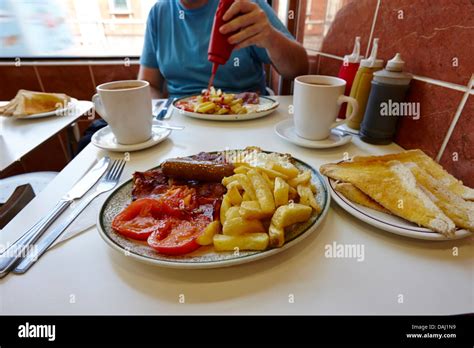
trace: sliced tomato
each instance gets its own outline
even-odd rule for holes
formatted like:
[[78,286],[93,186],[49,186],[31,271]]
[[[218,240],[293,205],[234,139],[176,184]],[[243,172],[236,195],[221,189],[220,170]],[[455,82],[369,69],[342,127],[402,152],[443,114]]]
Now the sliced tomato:
[[205,228],[211,221],[206,217],[201,215],[189,221],[185,220],[174,220],[174,226],[169,230],[169,234],[163,238],[163,235],[158,232],[155,232],[150,235],[147,241],[149,245],[159,253],[170,255],[180,255],[192,252],[200,247],[196,240],[203,232]]
[[158,200],[147,198],[142,198],[133,202],[119,214],[114,219],[112,223],[112,228],[119,233],[130,238],[140,240],[145,240],[154,232],[162,235],[166,235],[171,226],[166,220],[160,220],[159,213],[161,204]]

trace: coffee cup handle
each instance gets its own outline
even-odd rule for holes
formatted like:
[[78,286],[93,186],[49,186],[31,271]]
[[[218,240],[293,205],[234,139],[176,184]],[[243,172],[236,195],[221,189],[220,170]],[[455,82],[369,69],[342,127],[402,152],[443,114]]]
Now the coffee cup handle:
[[105,110],[100,97],[98,94],[94,94],[92,98],[92,101],[94,105],[95,109],[102,117],[102,118],[106,119],[107,115],[106,116]]
[[337,101],[337,104],[340,105],[346,102],[350,104],[352,108],[352,113],[345,119],[338,121],[334,122],[331,126],[330,128],[332,129],[346,123],[347,122],[358,112],[358,104],[357,100],[351,97],[343,95],[340,95]]

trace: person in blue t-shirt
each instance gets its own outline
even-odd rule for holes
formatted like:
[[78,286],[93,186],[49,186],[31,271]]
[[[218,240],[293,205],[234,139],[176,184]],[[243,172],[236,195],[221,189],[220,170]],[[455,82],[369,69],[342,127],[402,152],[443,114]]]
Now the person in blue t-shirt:
[[[207,53],[214,17],[219,1],[215,0],[164,0],[156,3],[151,10],[148,17],[143,50],[140,62],[139,78],[150,82],[153,98],[161,98],[167,93],[172,97],[197,94],[206,88],[211,75],[212,65],[208,60]],[[219,67],[214,82],[215,86],[227,92],[256,91],[262,94],[266,94],[263,64],[272,64],[281,75],[290,79],[307,73],[308,65],[306,50],[292,36],[265,0],[235,0],[222,19],[227,22],[219,29],[224,34],[233,33],[229,38],[229,42],[236,45],[230,58],[226,64]]]

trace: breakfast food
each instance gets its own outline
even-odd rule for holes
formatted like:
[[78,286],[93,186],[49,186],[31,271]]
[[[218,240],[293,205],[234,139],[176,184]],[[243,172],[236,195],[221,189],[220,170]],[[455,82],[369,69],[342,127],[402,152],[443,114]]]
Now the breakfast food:
[[385,161],[396,160],[405,163],[413,162],[425,170],[436,179],[440,180],[443,184],[446,187],[455,194],[459,195],[466,200],[474,200],[474,189],[467,187],[460,181],[450,174],[439,164],[421,150],[419,148],[398,153],[381,156],[355,156],[353,161],[358,162],[366,162],[375,160],[380,161]]
[[463,197],[470,197],[470,189],[449,174],[438,164],[433,161],[420,150],[413,150],[397,154],[382,156],[357,156],[352,161],[325,165],[321,166],[321,173],[333,179],[341,182],[336,185],[336,189],[352,201],[376,210],[383,211],[379,206],[393,214],[447,236],[452,236],[457,227],[474,231],[474,205]]
[[149,246],[159,253],[169,255],[180,255],[192,252],[202,246],[213,246],[215,251],[253,250],[262,251],[272,247],[281,247],[285,242],[286,231],[297,227],[299,223],[305,223],[313,216],[321,212],[321,208],[315,198],[316,189],[311,182],[311,172],[301,170],[294,164],[291,156],[264,152],[257,148],[248,148],[241,151],[226,153],[203,153],[193,156],[165,160],[160,167],[144,172],[138,172],[133,174],[132,202],[113,219],[112,226],[114,231],[128,238],[139,241],[146,241]]
[[367,195],[362,191],[352,184],[347,182],[340,182],[335,185],[335,189],[346,197],[350,200],[356,203],[375,210],[385,213],[390,213],[390,211],[386,209],[381,205]]
[[209,89],[203,90],[201,95],[185,99],[176,103],[176,107],[183,110],[205,114],[214,114],[218,115],[233,114],[247,114],[252,108],[252,106],[257,106],[259,103],[259,98],[258,94],[251,92],[246,92],[238,94],[226,93],[222,92],[220,89],[216,90],[213,86]]
[[19,90],[16,96],[6,105],[0,107],[0,115],[6,116],[23,117],[27,117],[31,115],[53,111],[62,108],[66,107],[71,100],[71,98],[65,94],[36,92],[24,90]]

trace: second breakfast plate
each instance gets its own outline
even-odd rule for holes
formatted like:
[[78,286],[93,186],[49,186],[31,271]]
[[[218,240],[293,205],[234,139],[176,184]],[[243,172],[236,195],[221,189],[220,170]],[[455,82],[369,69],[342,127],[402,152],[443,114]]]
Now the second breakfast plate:
[[177,103],[185,101],[188,99],[195,98],[195,96],[190,96],[177,99],[173,102],[173,108],[179,113],[189,117],[206,120],[221,121],[241,121],[254,119],[259,118],[266,116],[270,114],[278,108],[279,103],[273,99],[265,96],[259,96],[259,104],[251,105],[247,105],[245,106],[252,109],[247,114],[226,114],[222,115],[212,114],[207,114],[187,111],[181,109],[176,106]]
[[99,213],[97,225],[100,235],[109,246],[121,253],[140,261],[162,267],[186,269],[201,269],[226,267],[251,262],[274,255],[290,248],[300,242],[316,229],[325,217],[330,205],[330,197],[326,181],[317,170],[302,161],[295,159],[295,164],[298,168],[312,171],[312,182],[317,188],[316,200],[322,208],[319,214],[314,212],[308,221],[294,226],[285,233],[286,242],[282,247],[261,251],[220,252],[216,252],[212,246],[202,247],[192,253],[176,256],[159,254],[144,242],[129,239],[117,233],[112,229],[111,224],[115,216],[123,210],[130,202],[132,187],[132,180],[127,181],[114,190],[104,203]]
[[62,108],[47,112],[35,114],[24,116],[13,116],[10,118],[17,120],[25,120],[42,118],[54,116],[60,116],[66,113],[73,108],[77,104],[78,100],[74,98],[71,98],[71,99],[67,106]]
[[423,227],[417,226],[417,225],[399,217],[374,210],[351,201],[335,189],[336,184],[336,180],[331,179],[327,179],[330,193],[335,202],[343,209],[355,217],[369,224],[382,230],[403,236],[418,239],[437,241],[445,241],[463,238],[472,234],[470,232],[464,229],[458,229],[453,237],[449,238]]

